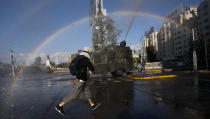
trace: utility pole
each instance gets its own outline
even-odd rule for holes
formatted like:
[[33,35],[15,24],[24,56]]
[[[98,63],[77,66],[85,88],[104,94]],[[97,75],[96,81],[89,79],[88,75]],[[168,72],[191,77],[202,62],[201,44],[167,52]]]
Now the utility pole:
[[11,64],[12,71],[11,74],[12,72],[12,77],[15,77],[15,66],[14,53],[12,49],[10,52],[10,56]]
[[141,46],[140,50],[141,58],[141,63],[143,60],[143,41],[144,35],[142,35],[140,39],[140,44],[141,44],[140,48]]

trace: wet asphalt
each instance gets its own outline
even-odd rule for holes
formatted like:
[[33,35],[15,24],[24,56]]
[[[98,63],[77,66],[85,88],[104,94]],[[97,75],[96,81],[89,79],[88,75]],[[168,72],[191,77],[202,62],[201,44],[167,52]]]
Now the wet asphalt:
[[64,106],[65,116],[62,116],[55,111],[54,107],[71,91],[72,87],[69,82],[75,79],[74,77],[69,75],[69,73],[37,74],[22,76],[15,80],[9,78],[0,78],[0,119],[210,119],[210,74],[206,73],[184,72],[171,72],[169,73],[162,73],[156,74],[152,73],[148,74],[142,74],[136,73],[135,77],[149,77],[158,76],[177,75],[177,77],[159,79],[141,80],[135,80],[122,77],[114,78],[110,76],[95,75],[90,77],[88,84],[91,88],[91,97],[94,102],[103,104],[96,110],[92,112],[88,102],[85,98],[75,99]]

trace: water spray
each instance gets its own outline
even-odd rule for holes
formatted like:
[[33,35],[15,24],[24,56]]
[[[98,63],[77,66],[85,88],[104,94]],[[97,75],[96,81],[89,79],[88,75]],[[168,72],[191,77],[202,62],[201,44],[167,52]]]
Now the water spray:
[[136,6],[137,4],[135,11],[136,12],[132,17],[130,22],[129,25],[128,29],[126,33],[124,41],[126,41],[128,34],[130,30],[131,29],[136,17],[136,13],[137,14],[139,9],[140,9],[141,5],[141,1],[143,0],[138,0]]
[[127,31],[125,37],[124,42],[126,40],[129,32],[131,28],[136,17],[136,15],[135,15],[133,16],[132,17],[132,18]]

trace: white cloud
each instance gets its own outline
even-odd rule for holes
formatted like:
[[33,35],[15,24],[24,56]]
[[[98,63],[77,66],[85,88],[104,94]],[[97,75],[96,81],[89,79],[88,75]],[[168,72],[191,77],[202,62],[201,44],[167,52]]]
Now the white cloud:
[[141,45],[139,44],[134,44],[130,46],[131,50],[134,52],[135,50],[136,53],[134,54],[139,54],[141,50]]

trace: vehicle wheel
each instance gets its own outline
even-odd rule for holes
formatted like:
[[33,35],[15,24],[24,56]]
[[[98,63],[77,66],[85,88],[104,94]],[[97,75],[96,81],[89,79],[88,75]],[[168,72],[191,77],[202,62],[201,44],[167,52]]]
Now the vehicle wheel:
[[126,75],[132,75],[132,72],[126,72]]
[[123,69],[119,69],[116,71],[116,75],[119,76],[124,76],[125,75],[125,71]]
[[111,72],[112,76],[115,77],[116,77],[116,73],[115,72]]

